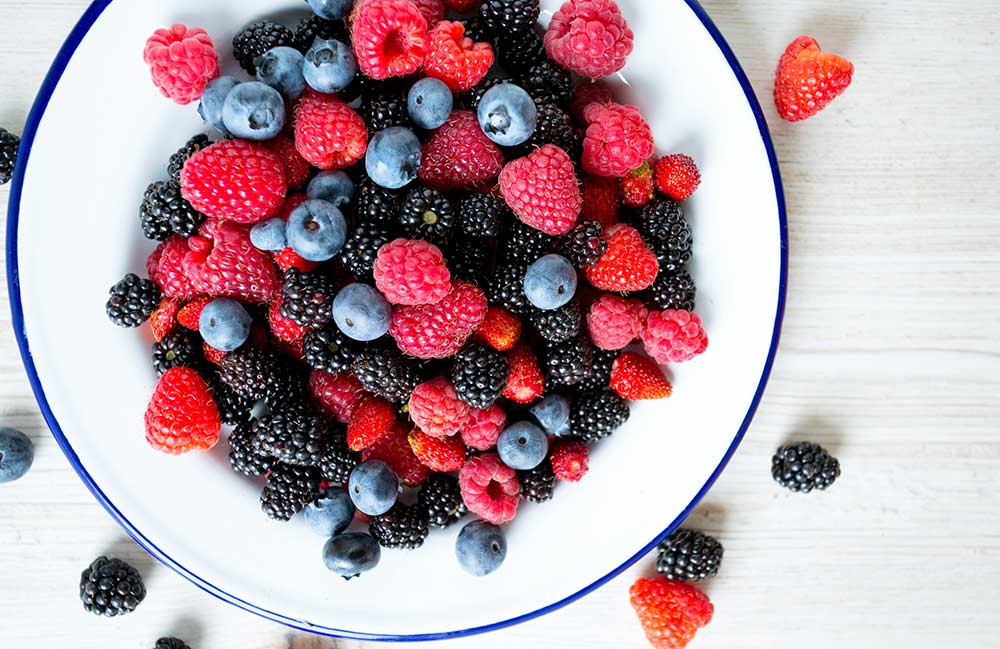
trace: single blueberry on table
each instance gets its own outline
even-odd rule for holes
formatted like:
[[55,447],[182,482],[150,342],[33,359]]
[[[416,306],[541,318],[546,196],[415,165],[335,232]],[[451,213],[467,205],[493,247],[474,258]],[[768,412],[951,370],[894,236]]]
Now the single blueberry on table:
[[391,307],[381,293],[375,288],[367,284],[353,283],[340,290],[333,301],[332,310],[334,320],[338,328],[346,335],[355,340],[365,342],[375,340],[388,332],[391,318]]
[[250,231],[250,239],[252,244],[260,250],[272,252],[279,252],[287,247],[286,236],[286,223],[283,219],[275,217],[258,223],[253,226]]
[[330,487],[321,492],[317,498],[307,505],[304,511],[304,516],[312,531],[326,538],[342,532],[350,525],[355,513],[355,508],[346,490],[339,487]]
[[31,467],[34,455],[33,443],[23,432],[12,428],[4,427],[0,429],[0,483],[10,482],[21,478]]
[[308,184],[306,194],[308,198],[328,201],[338,207],[344,203],[348,203],[353,198],[354,190],[354,184],[349,175],[340,170],[328,170],[319,173]]
[[534,133],[537,123],[537,108],[531,96],[519,86],[509,83],[501,83],[488,90],[481,98],[477,111],[478,121],[484,133],[496,143],[502,146],[516,146],[529,140]]
[[548,440],[546,434],[537,426],[525,420],[514,424],[505,429],[500,435],[497,442],[497,451],[500,458],[508,467],[518,470],[530,470],[536,468],[545,458],[548,451]]
[[249,336],[252,322],[252,318],[243,305],[234,299],[226,298],[216,298],[207,304],[202,311],[199,318],[199,331],[203,339],[211,346],[221,351],[228,352],[236,349],[245,343]]
[[346,239],[347,227],[345,218],[340,210],[333,204],[322,200],[307,200],[293,210],[289,215],[286,227],[286,238],[289,246],[304,259],[317,262],[326,261],[333,258],[342,248]]
[[328,20],[333,20],[342,19],[349,14],[355,0],[307,0],[307,2],[314,13],[321,18]]
[[348,484],[348,492],[357,509],[371,516],[376,516],[386,513],[395,504],[399,491],[399,481],[394,472],[383,462],[376,460],[369,460],[356,466],[350,474]]
[[261,82],[253,81],[239,84],[232,89],[224,102],[222,115],[224,124],[229,133],[238,137],[251,140],[266,140],[277,136],[285,125],[285,107],[283,98],[278,91]]
[[558,394],[549,394],[536,404],[530,408],[529,412],[547,433],[554,436],[564,436],[570,433],[570,407],[568,401],[562,396]]
[[386,189],[399,189],[413,181],[417,176],[420,167],[422,151],[420,141],[410,129],[396,125],[380,131],[369,141],[365,161],[366,171],[373,182]]
[[460,532],[456,541],[456,555],[460,564],[465,571],[474,576],[484,576],[490,574],[500,567],[506,556],[506,542],[504,534],[501,528],[485,521],[477,520],[466,524]]
[[525,275],[524,284],[525,295],[530,303],[541,310],[554,310],[566,305],[573,297],[577,288],[577,276],[575,268],[566,258],[556,254],[549,254],[540,258],[529,266]]
[[407,105],[409,115],[416,125],[424,129],[436,129],[445,123],[452,112],[454,100],[453,93],[443,81],[429,76],[414,83],[408,94]]
[[198,109],[199,114],[205,122],[223,134],[230,134],[225,126],[223,118],[223,107],[228,94],[241,82],[232,76],[221,76],[214,79],[207,84],[203,92]]
[[323,550],[323,559],[325,565],[329,570],[349,580],[375,568],[379,564],[381,552],[379,545],[370,535],[362,533],[337,534],[325,543]]
[[304,58],[301,52],[291,47],[281,46],[271,49],[255,61],[257,69],[257,79],[276,90],[287,99],[292,100],[297,98],[304,92],[306,85],[303,68]]
[[322,93],[334,93],[339,92],[348,86],[354,78],[357,72],[357,65],[355,57],[350,47],[336,40],[328,40],[317,38],[304,56],[303,71],[306,83],[315,90]]

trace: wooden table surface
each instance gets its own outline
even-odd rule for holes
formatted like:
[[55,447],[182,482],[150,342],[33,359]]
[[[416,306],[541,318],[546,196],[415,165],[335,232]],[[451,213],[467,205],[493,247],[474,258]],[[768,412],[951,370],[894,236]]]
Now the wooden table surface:
[[[688,523],[717,535],[727,548],[723,570],[707,587],[717,613],[693,647],[884,647],[996,647],[1000,631],[1000,387],[1000,126],[1000,4],[923,0],[807,0],[705,0],[704,4],[739,56],[765,106],[781,163],[789,212],[791,259],[788,305],[780,353],[762,406],[739,453]],[[22,428],[36,441],[37,457],[29,477],[0,488],[0,642],[9,649],[150,647],[158,635],[179,634],[195,649],[262,649],[356,647],[360,644],[302,636],[216,601],[149,557],[120,530],[90,496],[46,431],[25,378],[3,304],[0,310],[0,424]],[[20,132],[29,106],[59,44],[88,0],[0,1],[0,63],[0,125]],[[652,567],[648,558],[627,574],[559,612],[508,630],[446,644],[450,648],[646,647],[627,603],[627,589],[635,575]],[[777,120],[770,98],[774,65],[785,44],[801,33],[813,34],[825,48],[848,56],[856,66],[855,82],[845,95],[813,121],[792,125]],[[75,593],[80,572],[95,555],[108,552],[130,559],[143,571],[150,594],[137,613],[115,621],[84,614]],[[792,437],[818,440],[840,457],[844,475],[829,492],[804,496],[780,490],[769,478],[769,457],[777,445]],[[6,214],[7,188],[0,189],[0,213]]]

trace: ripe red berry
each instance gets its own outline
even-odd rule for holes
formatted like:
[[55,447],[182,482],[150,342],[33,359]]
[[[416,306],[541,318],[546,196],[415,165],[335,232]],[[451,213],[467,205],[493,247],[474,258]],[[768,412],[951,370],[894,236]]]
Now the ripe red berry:
[[466,13],[471,11],[479,6],[481,0],[444,0],[444,4],[450,9],[459,13]]
[[[308,90],[298,104],[295,121],[295,147],[304,159],[313,165],[323,170],[347,168],[362,158],[367,150],[367,131],[363,119],[345,103],[336,97]],[[371,0],[371,4],[382,0]]]
[[564,68],[585,77],[598,78],[610,75],[622,69],[633,48],[634,35],[614,0],[568,0],[553,15],[544,38],[545,47],[549,56]]
[[165,296],[181,299],[189,299],[197,296],[199,292],[193,285],[183,268],[183,260],[189,250],[187,239],[175,233],[157,247],[147,260],[147,272],[151,280],[160,286]]
[[198,292],[217,297],[228,297],[251,303],[267,303],[280,291],[281,282],[271,258],[265,253],[255,248],[250,241],[247,228],[228,222],[206,222],[199,231],[199,235],[188,238],[189,250],[183,261],[184,271]]
[[378,80],[393,76],[401,76],[416,72],[424,61],[427,37],[427,21],[416,6],[407,0],[366,0],[356,6],[351,18],[352,44],[360,71],[369,77]]
[[585,123],[584,111],[590,104],[595,103],[606,105],[613,103],[614,97],[610,89],[602,82],[596,81],[591,83],[584,83],[579,85],[576,90],[568,105],[568,110],[573,117],[580,123]]
[[416,428],[409,433],[409,443],[413,451],[422,464],[434,471],[443,472],[457,471],[465,464],[466,450],[459,436],[445,437],[433,437]]
[[491,46],[487,43],[477,43],[464,35],[465,27],[461,22],[441,21],[428,32],[428,44],[424,68],[427,75],[441,80],[455,93],[464,92],[472,88],[482,80],[494,62],[494,54]]
[[582,197],[579,184],[575,175],[573,162],[567,153],[554,144],[546,144],[524,157],[508,163],[500,174],[500,190],[504,199],[522,222],[549,235],[558,236],[567,233],[576,223],[582,207]]
[[555,475],[557,479],[572,482],[578,482],[588,471],[589,448],[586,443],[578,439],[566,438],[559,438],[553,444],[549,459]]
[[373,444],[389,433],[395,421],[395,409],[391,403],[379,397],[370,396],[365,398],[355,406],[347,427],[347,439],[349,447],[353,450],[359,451]]
[[409,399],[409,414],[414,423],[425,433],[434,437],[448,437],[456,434],[465,426],[469,417],[469,406],[459,399],[453,386],[446,378],[439,377],[417,385]]
[[648,248],[635,228],[622,224],[616,224],[605,231],[605,237],[608,242],[608,249],[596,264],[586,269],[587,278],[595,288],[617,292],[642,290],[650,286],[655,279],[658,272],[658,264],[655,254]]
[[160,377],[146,410],[144,419],[146,439],[153,448],[169,454],[179,454],[194,450],[208,450],[217,443],[221,426],[219,412],[205,381],[195,370],[185,367],[175,367],[168,370]]
[[507,359],[509,367],[507,384],[502,395],[518,403],[529,403],[541,397],[544,392],[544,378],[536,356],[529,346],[521,344],[513,348],[507,355]]
[[182,195],[197,210],[212,218],[229,220],[239,223],[253,224],[273,216],[284,201],[287,189],[284,166],[276,155],[262,146],[241,139],[219,141],[197,152],[188,159],[181,172]]
[[620,350],[641,336],[645,320],[647,309],[636,299],[629,300],[613,294],[602,294],[591,304],[587,317],[587,326],[591,339],[598,348],[608,350]]
[[182,326],[194,331],[199,331],[200,315],[205,306],[212,301],[212,297],[203,295],[194,298],[178,310],[177,319]]
[[482,323],[473,336],[475,340],[482,342],[499,351],[508,351],[518,342],[522,331],[522,324],[520,319],[505,308],[498,306],[490,306]]
[[307,328],[300,325],[281,313],[281,309],[283,298],[280,294],[270,303],[268,310],[268,323],[271,331],[275,338],[283,342],[292,343],[300,342],[304,338]]
[[622,201],[619,184],[616,179],[590,175],[585,175],[581,184],[582,202],[580,221],[597,221],[603,228],[607,228],[617,223]]
[[498,146],[487,137],[480,127],[475,113],[470,110],[454,110],[444,124],[432,134],[423,148],[421,165],[418,174],[421,181],[437,189],[452,190],[470,187],[492,181],[503,169],[504,157]]
[[496,525],[500,525],[513,519],[516,515],[519,499],[520,487],[516,472],[502,463],[496,453],[486,453],[469,459],[459,474],[459,482],[463,500],[470,512],[477,514],[480,518]]
[[647,316],[642,340],[647,353],[659,363],[683,362],[691,359],[705,351],[708,344],[708,337],[698,315],[684,310],[665,310],[661,311],[651,311]]
[[200,99],[206,85],[220,74],[218,57],[211,39],[205,30],[200,28],[189,28],[182,24],[176,24],[168,28],[156,30],[147,40],[142,57],[150,69],[152,79],[163,95],[171,99],[178,104],[185,105]]
[[408,441],[408,428],[400,422],[396,422],[391,431],[381,439],[362,451],[362,461],[377,460],[384,462],[397,476],[404,485],[414,487],[423,483],[429,475],[430,471],[415,455]]
[[391,304],[414,305],[433,304],[448,295],[452,288],[451,277],[439,247],[422,240],[412,240],[399,238],[382,246],[377,253],[373,273],[377,288]]
[[173,330],[177,323],[177,315],[180,309],[180,301],[170,298],[163,298],[155,311],[151,314],[149,318],[153,335],[156,341],[160,341]]
[[597,175],[619,178],[637,167],[654,155],[654,144],[650,127],[637,108],[630,105],[593,103],[584,110],[584,115],[588,125],[585,136],[582,162],[585,172]]
[[777,68],[774,89],[774,96],[779,115],[789,121],[803,120],[816,114],[847,89],[851,82],[854,69],[850,62],[835,54],[822,52],[816,40],[808,36],[800,36],[787,47],[780,60]]
[[505,412],[499,405],[495,404],[484,410],[470,408],[468,421],[460,434],[465,445],[480,451],[486,451],[494,448],[500,434],[506,425],[507,417]]
[[462,348],[472,333],[487,318],[487,300],[481,288],[466,282],[454,282],[451,291],[440,300],[432,304],[411,306],[403,305],[393,308],[389,332],[403,353],[422,359],[446,358],[455,354]]
[[292,248],[288,247],[279,252],[273,254],[273,259],[283,273],[291,268],[295,268],[303,272],[310,272],[316,269],[320,265],[316,262],[306,260],[296,253]]
[[686,200],[695,190],[700,183],[700,173],[692,158],[684,154],[667,155],[657,163],[655,173],[657,189],[666,196],[676,201]]
[[[308,161],[303,158],[296,149],[293,141],[286,136],[279,136],[261,144],[267,149],[276,155],[280,161],[285,175],[286,184],[289,191],[298,190],[302,188],[311,176],[312,168]],[[306,199],[305,195],[301,195],[300,203]]]
[[698,630],[708,624],[712,619],[714,608],[706,595],[693,585],[658,577],[653,579],[639,578],[630,589],[630,602],[637,615],[650,644],[657,649],[683,649],[693,638]]
[[646,205],[653,199],[655,186],[654,172],[648,162],[644,162],[641,166],[626,174],[621,180],[622,199],[624,204],[633,208],[640,208]]
[[624,352],[613,362],[610,383],[611,389],[624,399],[631,400],[661,399],[672,395],[672,387],[662,370],[653,360],[632,352]]
[[366,394],[361,384],[351,372],[332,374],[319,370],[313,370],[309,378],[309,393],[323,414],[342,423],[346,424],[350,421],[356,405],[363,399]]

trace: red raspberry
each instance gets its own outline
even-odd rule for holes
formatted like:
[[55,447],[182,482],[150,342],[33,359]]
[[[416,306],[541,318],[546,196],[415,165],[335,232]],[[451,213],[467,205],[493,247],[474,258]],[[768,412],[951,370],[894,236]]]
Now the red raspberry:
[[614,0],[568,0],[553,16],[544,37],[544,45],[549,56],[564,68],[585,77],[596,78],[607,76],[621,70],[633,48],[634,36]]
[[499,525],[512,520],[516,515],[519,500],[520,488],[516,472],[502,463],[496,453],[487,453],[469,459],[459,474],[459,483],[464,502],[469,510],[488,522]]
[[634,208],[641,208],[650,202],[654,196],[655,182],[653,170],[648,162],[643,162],[642,165],[626,174],[621,180],[622,201],[626,206]]
[[349,447],[353,450],[360,451],[378,441],[388,434],[395,422],[395,409],[393,405],[384,399],[374,396],[367,396],[356,404],[347,427],[347,439]]
[[303,339],[307,329],[294,321],[284,316],[281,312],[281,308],[283,301],[283,296],[279,293],[271,303],[268,308],[268,321],[270,329],[275,338],[281,341],[291,343],[295,343]]
[[428,435],[419,429],[414,428],[409,435],[409,443],[413,451],[422,464],[434,471],[443,472],[457,471],[465,464],[466,450],[459,436],[439,438]]
[[177,317],[178,322],[183,326],[191,330],[195,331],[199,330],[200,315],[205,306],[215,298],[208,296],[198,296],[193,299],[182,307],[179,311]]
[[218,297],[229,297],[252,303],[269,303],[280,289],[282,283],[269,256],[252,245],[247,230],[228,222],[215,223],[206,222],[199,231],[199,235],[188,238],[189,252],[184,256],[183,267],[193,286],[199,292]]
[[655,279],[658,272],[658,264],[655,254],[648,248],[635,228],[622,224],[617,224],[605,230],[604,237],[608,242],[608,249],[596,264],[586,269],[587,278],[595,288],[617,292],[642,290],[650,286]]
[[647,353],[658,363],[673,363],[687,361],[704,352],[708,344],[708,338],[698,315],[684,310],[664,310],[663,312],[652,311],[647,315],[642,340]]
[[677,201],[686,200],[700,184],[700,173],[695,163],[691,157],[681,154],[677,154],[664,157],[657,163],[655,172],[657,189],[666,196]]
[[418,174],[421,181],[433,187],[444,190],[462,189],[491,181],[501,172],[505,158],[498,146],[487,137],[480,127],[475,113],[470,110],[454,110],[444,125],[432,133],[423,148],[421,165]]
[[[345,103],[334,96],[307,90],[298,104],[295,122],[295,147],[304,159],[313,165],[323,170],[347,168],[364,157],[367,147],[367,130],[363,119]],[[373,4],[383,0],[372,0]]]
[[568,110],[577,122],[585,123],[584,114],[585,109],[592,103],[597,103],[607,105],[613,103],[614,99],[612,91],[602,82],[598,81],[590,83],[584,83],[577,87],[574,95],[571,99],[568,105]]
[[500,175],[500,190],[505,200],[522,222],[550,235],[557,236],[567,233],[575,224],[582,208],[582,197],[572,161],[568,154],[556,145],[546,144],[525,157],[507,163]]
[[180,309],[180,303],[177,299],[163,298],[155,311],[151,314],[149,318],[153,335],[156,341],[160,341],[173,330],[177,323],[176,317]]
[[456,12],[462,13],[466,13],[471,11],[479,6],[481,0],[444,0],[444,4],[450,9]]
[[469,418],[461,433],[462,441],[467,446],[483,452],[494,448],[500,434],[506,426],[507,418],[506,413],[499,405],[495,404],[484,410],[471,408],[469,414]]
[[223,219],[250,224],[264,220],[274,215],[284,201],[287,188],[284,169],[278,156],[259,145],[236,139],[219,141],[197,152],[188,159],[181,172],[182,195],[194,208],[212,218]]
[[144,421],[147,442],[157,450],[171,454],[179,454],[194,450],[208,450],[218,442],[220,429],[220,415],[205,380],[193,369],[185,367],[176,367],[168,370],[159,379],[145,413]]
[[[298,152],[293,141],[286,136],[279,136],[261,144],[277,156],[282,165],[288,190],[297,190],[303,187],[311,175],[312,167]],[[287,198],[282,209],[288,203]],[[306,197],[302,194],[303,202]]]
[[474,339],[484,343],[499,351],[508,351],[518,342],[522,331],[522,324],[519,318],[503,307],[495,306],[490,306],[482,323],[474,334]]
[[847,89],[851,82],[854,69],[851,63],[838,55],[821,52],[818,42],[809,36],[800,36],[787,47],[779,62],[775,78],[774,91],[775,104],[781,117],[789,121],[803,120],[816,114]]
[[587,324],[591,339],[598,348],[609,350],[620,350],[642,335],[645,318],[647,312],[642,303],[635,299],[629,300],[613,294],[603,294],[591,305],[587,318]]
[[637,615],[650,644],[657,649],[683,649],[693,638],[698,630],[708,624],[712,619],[714,608],[707,596],[693,585],[658,577],[653,579],[639,578],[630,589],[630,602]]
[[146,43],[143,55],[144,62],[149,65],[153,81],[163,95],[178,104],[185,105],[198,100],[208,82],[220,75],[218,57],[210,36],[202,28],[189,28],[182,24],[176,24],[169,28],[156,30]]
[[588,472],[589,449],[586,443],[578,439],[566,438],[560,438],[555,441],[549,458],[556,478],[566,481],[577,482]]
[[310,394],[322,413],[346,425],[350,420],[356,406],[365,395],[362,385],[352,373],[348,372],[332,374],[319,370],[313,370],[310,375],[308,384]]
[[613,362],[610,383],[611,389],[624,399],[633,400],[658,399],[669,397],[672,393],[672,386],[665,376],[662,370],[655,362],[648,358],[632,352],[624,352]]
[[494,62],[494,54],[489,43],[477,43],[464,35],[465,27],[461,22],[441,21],[428,34],[428,47],[424,67],[426,75],[442,80],[455,93],[464,92],[472,88],[482,80]]
[[595,103],[588,106],[583,112],[588,125],[585,136],[582,163],[585,171],[596,175],[620,178],[654,155],[654,146],[653,137],[649,126],[636,107],[628,105],[613,104],[605,105]]
[[427,22],[428,29],[438,24],[444,18],[446,11],[445,3],[441,0],[410,0],[418,9]]
[[618,222],[618,217],[622,201],[618,182],[614,179],[597,176],[588,175],[583,178],[582,185],[582,200],[581,221],[597,221],[604,229]]
[[403,484],[410,487],[414,487],[423,483],[429,475],[430,471],[415,455],[408,441],[408,429],[402,422],[397,422],[386,436],[362,451],[361,461],[376,460],[384,462],[398,477]]
[[432,304],[444,298],[452,289],[451,277],[439,247],[422,240],[411,240],[399,238],[382,246],[377,253],[373,273],[376,286],[391,304],[412,305]]
[[434,437],[447,437],[458,433],[465,425],[469,416],[469,407],[457,397],[455,389],[447,379],[439,377],[420,384],[414,389],[409,401],[409,414],[414,423],[425,433]]
[[164,295],[180,299],[189,299],[197,296],[199,292],[195,288],[183,268],[183,260],[189,249],[187,241],[182,235],[173,234],[157,247],[147,260],[147,272],[151,280],[160,286]]
[[507,384],[502,395],[516,402],[524,404],[529,403],[541,397],[544,392],[544,378],[536,356],[529,346],[521,343],[507,354],[507,359],[509,367]]
[[220,365],[221,361],[228,353],[213,347],[206,342],[203,342],[203,355],[207,361],[215,365]]
[[455,354],[462,348],[476,327],[482,323],[487,315],[487,300],[482,290],[474,285],[464,282],[455,282],[451,291],[443,299],[431,305],[409,306],[398,306],[393,309],[389,332],[403,353],[423,359],[446,358]]
[[352,42],[359,69],[366,75],[377,80],[393,76],[402,76],[416,72],[424,61],[427,37],[427,21],[416,5],[406,0],[368,0],[356,6],[351,18]]
[[319,264],[316,262],[306,260],[297,253],[290,247],[273,254],[273,259],[283,273],[291,268],[296,268],[302,272],[310,272],[318,268]]

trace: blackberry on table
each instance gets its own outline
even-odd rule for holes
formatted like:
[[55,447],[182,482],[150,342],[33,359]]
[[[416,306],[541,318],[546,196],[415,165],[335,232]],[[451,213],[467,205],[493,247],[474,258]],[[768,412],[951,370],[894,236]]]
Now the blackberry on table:
[[319,470],[314,467],[297,466],[276,462],[271,469],[260,497],[261,506],[264,513],[274,520],[287,521],[312,501],[318,489],[320,478]]
[[401,549],[415,549],[421,546],[429,533],[428,521],[421,507],[417,505],[408,505],[401,503],[397,503],[386,513],[372,518],[369,524],[369,532],[381,547]]
[[604,254],[607,250],[608,244],[606,240],[602,238],[603,229],[598,221],[583,221],[577,225],[565,235],[559,238],[556,243],[556,251],[566,258],[578,268],[595,264]]
[[221,422],[226,425],[235,426],[249,422],[251,418],[251,412],[254,406],[255,402],[237,393],[216,376],[211,378],[208,383],[219,412]]
[[395,93],[387,92],[365,99],[359,111],[367,126],[370,137],[381,130],[395,126],[404,126],[408,128],[413,128],[413,124],[408,112],[406,96],[401,93]]
[[573,386],[574,391],[580,394],[608,389],[610,384],[613,363],[619,354],[618,350],[604,350],[595,347],[593,353],[592,371],[589,377]]
[[108,316],[113,323],[122,327],[136,327],[145,322],[159,305],[162,295],[160,288],[150,280],[140,278],[132,273],[128,273],[109,290],[109,298],[106,304],[106,311]]
[[551,60],[546,58],[537,62],[522,75],[521,86],[538,102],[549,104],[563,105],[571,99],[575,91],[575,87],[571,75]]
[[574,299],[561,307],[551,310],[543,310],[531,307],[528,312],[528,320],[534,330],[543,338],[550,343],[559,344],[567,341],[579,335],[582,318],[582,312],[578,300]]
[[551,247],[553,237],[524,223],[518,219],[513,219],[504,237],[504,246],[502,259],[509,264],[522,264],[530,265],[544,255]]
[[549,460],[545,459],[540,465],[530,471],[517,471],[521,497],[529,502],[540,503],[552,500],[556,479],[553,469]]
[[418,496],[418,503],[423,510],[430,525],[440,528],[444,528],[461,519],[468,511],[462,496],[458,481],[454,476],[436,472],[431,474],[421,486]]
[[350,339],[332,322],[324,326],[310,330],[305,334],[302,351],[303,359],[310,367],[333,374],[350,369],[356,350]]
[[268,455],[285,464],[305,466],[317,466],[325,452],[328,427],[325,421],[309,408],[277,409],[270,414],[260,417],[253,422],[256,448],[261,455]]
[[637,229],[656,254],[659,264],[660,272],[674,272],[681,269],[690,260],[693,241],[690,228],[679,203],[666,199],[656,199],[641,209],[638,219]]
[[303,327],[320,327],[332,320],[332,303],[338,290],[332,279],[318,271],[314,272],[303,272],[293,267],[286,271],[281,289],[282,295],[281,314]]
[[136,569],[123,560],[101,556],[82,572],[80,583],[80,597],[85,609],[95,614],[111,617],[126,614],[134,610],[145,599],[146,591],[142,577]]
[[702,532],[683,528],[674,531],[658,545],[658,554],[655,568],[668,579],[688,582],[705,580],[717,574],[723,555],[723,546],[713,537]]
[[233,49],[234,57],[243,69],[251,75],[256,75],[256,59],[275,47],[282,46],[294,46],[296,42],[295,36],[291,30],[284,26],[269,20],[263,20],[249,25],[236,35],[233,40]]
[[169,158],[167,169],[170,179],[179,182],[182,169],[189,158],[196,153],[212,144],[208,136],[204,134],[196,134],[191,138]]
[[459,200],[457,211],[457,223],[462,232],[469,236],[478,238],[493,237],[499,235],[502,224],[514,218],[513,213],[502,198],[490,193],[474,193]]
[[593,370],[593,357],[594,347],[584,334],[560,343],[552,343],[547,345],[545,353],[545,365],[544,369],[547,385],[556,386],[572,386],[588,378]]
[[340,261],[357,281],[373,283],[373,272],[374,264],[379,248],[392,240],[389,229],[373,223],[360,223],[350,234],[339,254]]
[[237,425],[229,436],[228,443],[230,448],[228,457],[233,470],[249,477],[256,477],[265,475],[275,463],[275,459],[260,449],[257,444],[257,430],[251,422],[247,421]]
[[469,343],[454,356],[451,377],[458,398],[474,408],[487,409],[500,397],[507,384],[509,366],[506,357],[501,353],[476,343]]
[[12,179],[18,149],[20,142],[20,138],[16,135],[0,127],[0,186],[7,183]]
[[524,73],[537,63],[547,58],[542,38],[534,28],[518,32],[500,33],[497,38],[498,59],[505,69],[516,74]]
[[400,403],[408,401],[413,390],[420,381],[418,370],[414,362],[405,357],[393,346],[378,346],[370,345],[361,349],[352,361],[352,369],[356,377],[365,389],[394,403]]
[[627,421],[630,413],[628,403],[612,391],[606,389],[599,392],[579,395],[572,400],[571,407],[570,424],[571,434],[588,443],[592,443],[609,436]]
[[526,155],[546,144],[553,144],[564,150],[573,159],[578,161],[582,153],[582,145],[583,139],[572,118],[561,108],[555,104],[536,101],[537,113],[537,123],[532,136],[525,145],[519,148],[519,152]]
[[399,221],[405,234],[411,238],[420,238],[435,244],[441,244],[447,239],[455,220],[455,211],[452,203],[443,192],[427,186],[419,185],[408,191],[401,203]]
[[326,449],[319,461],[318,467],[323,478],[333,483],[347,484],[351,471],[361,462],[361,453],[350,450],[344,429],[339,427],[330,432],[326,440]]
[[175,180],[153,182],[147,187],[140,210],[140,219],[144,234],[149,239],[163,241],[175,232],[183,236],[188,237],[196,233],[199,227],[208,218],[196,209],[182,196],[180,184]]
[[202,341],[199,335],[192,331],[179,327],[165,336],[161,340],[154,343],[152,349],[152,362],[157,375],[161,376],[168,370],[175,367],[189,367],[197,369],[203,361]]
[[369,224],[389,227],[395,224],[398,215],[400,198],[399,193],[381,187],[372,182],[368,176],[364,175],[356,183],[354,196],[350,205],[355,218],[355,224]]
[[255,401],[265,400],[270,407],[288,406],[301,400],[304,393],[304,378],[298,368],[292,366],[289,360],[272,351],[263,350],[250,346],[245,346],[224,356],[220,362],[220,379],[231,389],[244,398]]
[[533,28],[537,22],[540,12],[539,0],[485,0],[481,5],[480,14],[483,18],[486,28],[494,34],[498,36],[505,33],[522,32]]
[[446,251],[445,258],[453,279],[458,279],[471,282],[480,285],[485,283],[487,278],[492,274],[492,251],[484,239],[468,238],[466,239],[453,241]]
[[327,20],[315,15],[311,15],[300,20],[294,31],[294,47],[304,54],[310,49],[316,38],[327,40],[336,40],[349,45],[350,41],[347,28],[342,20]]
[[512,264],[500,264],[484,289],[490,303],[504,307],[516,315],[522,315],[528,312],[531,306],[524,292],[524,279],[527,269],[527,264],[519,263]]
[[808,493],[814,489],[823,490],[829,487],[841,474],[839,461],[819,445],[811,442],[800,442],[781,446],[772,458],[772,476],[777,483],[793,491]]
[[672,272],[659,272],[652,285],[639,295],[648,305],[654,308],[663,310],[668,309],[681,309],[689,311],[693,311],[695,307],[696,287],[693,278],[685,269]]
[[192,649],[184,641],[177,638],[169,637],[165,637],[157,640],[154,649]]

